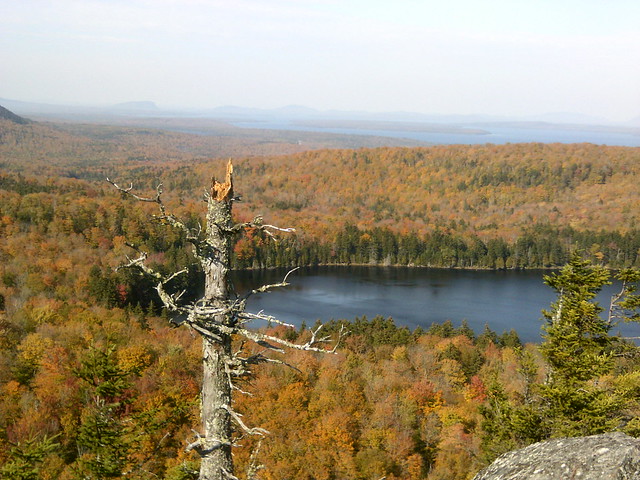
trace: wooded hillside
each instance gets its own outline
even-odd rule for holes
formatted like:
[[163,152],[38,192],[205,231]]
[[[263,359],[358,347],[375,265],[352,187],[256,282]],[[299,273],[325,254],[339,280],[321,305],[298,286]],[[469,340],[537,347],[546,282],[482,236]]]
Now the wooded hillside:
[[351,223],[361,228],[384,227],[400,233],[415,232],[421,234],[442,228],[461,233],[475,234],[484,240],[497,237],[512,241],[531,224],[546,224],[571,228],[626,232],[638,227],[640,195],[637,188],[640,166],[640,148],[599,146],[588,144],[529,144],[311,151],[285,156],[259,156],[275,151],[287,153],[311,147],[290,143],[264,143],[251,137],[227,137],[183,134],[159,130],[91,125],[19,125],[2,120],[0,124],[0,161],[5,172],[36,174],[41,178],[74,178],[101,182],[105,176],[134,182],[137,188],[153,190],[161,180],[168,195],[196,199],[207,177],[219,167],[216,158],[239,157],[235,161],[239,185],[247,204],[245,211],[258,211],[282,222],[294,225],[308,235],[326,239],[334,227]]
[[629,230],[637,227],[640,203],[640,193],[637,187],[640,171],[640,148],[598,146],[587,144],[570,145],[556,144],[515,144],[499,146],[444,146],[419,148],[308,152],[291,156],[248,160],[239,164],[243,187],[253,204],[264,205],[289,217],[292,222],[303,216],[322,226],[352,222],[361,227],[388,227],[400,232],[429,232],[439,227],[461,232],[473,232],[484,238],[499,236],[506,239],[514,239],[524,227],[540,223],[584,229]]
[[[187,330],[170,328],[149,280],[126,270],[114,271],[131,252],[125,241],[149,252],[149,264],[162,273],[174,272],[191,261],[180,232],[150,220],[156,205],[123,202],[121,195],[104,180],[107,176],[152,197],[161,181],[166,207],[192,229],[202,222],[202,189],[223,172],[223,157],[236,151],[236,192],[244,197],[235,207],[242,221],[261,213],[269,223],[298,228],[298,235],[273,244],[256,232],[235,247],[236,266],[287,265],[303,262],[408,263],[495,268],[563,263],[577,242],[594,261],[617,266],[637,264],[640,249],[638,184],[640,149],[586,145],[525,145],[323,150],[267,157],[257,155],[280,151],[281,144],[119,127],[2,123],[0,130],[0,476],[12,478],[72,479],[80,476],[183,479],[192,478],[197,458],[183,450],[197,417],[200,346]],[[414,333],[394,325],[391,319],[349,319],[352,334],[337,355],[319,357],[302,355],[289,359],[298,371],[279,365],[262,365],[256,383],[245,388],[261,394],[240,399],[237,411],[255,413],[246,421],[274,432],[262,445],[263,478],[463,479],[508,447],[527,441],[535,430],[530,420],[545,413],[546,403],[534,403],[533,388],[549,371],[537,346],[520,347],[516,332],[474,334],[464,325],[449,324]],[[583,383],[598,391],[596,410],[636,435],[638,408],[638,364],[628,343],[593,355],[603,366]],[[200,272],[192,268],[175,285],[190,289],[200,281]],[[237,450],[238,464],[247,465],[250,449]],[[306,337],[308,330],[286,333],[276,328],[272,334]],[[292,153],[304,147],[290,143]]]

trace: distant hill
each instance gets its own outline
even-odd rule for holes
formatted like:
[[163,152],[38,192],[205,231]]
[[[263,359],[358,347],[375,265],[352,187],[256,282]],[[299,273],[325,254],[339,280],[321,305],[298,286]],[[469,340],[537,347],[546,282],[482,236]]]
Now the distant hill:
[[0,105],[0,119],[5,119],[17,124],[26,124],[31,123],[31,121],[16,114],[5,108]]
[[159,110],[157,106],[154,102],[150,101],[132,101],[116,104],[112,108],[116,110],[129,111],[155,111]]
[[611,122],[604,117],[592,116],[570,112],[550,112],[539,115],[530,115],[518,120],[523,121],[534,121],[545,122],[555,124],[593,125],[605,125]]

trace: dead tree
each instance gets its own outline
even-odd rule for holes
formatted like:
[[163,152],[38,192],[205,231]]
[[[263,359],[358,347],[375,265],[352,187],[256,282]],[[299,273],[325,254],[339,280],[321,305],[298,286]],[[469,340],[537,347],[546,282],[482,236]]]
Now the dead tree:
[[[229,281],[233,240],[246,228],[257,228],[271,235],[276,231],[294,231],[265,224],[259,216],[253,222],[234,224],[232,217],[233,194],[232,163],[228,161],[225,182],[212,181],[211,189],[204,195],[207,203],[206,227],[192,230],[176,217],[167,213],[161,198],[162,185],[158,186],[155,197],[147,198],[134,195],[132,186],[124,188],[107,179],[118,190],[140,201],[157,203],[160,211],[154,218],[181,231],[193,248],[194,254],[204,273],[205,283],[203,296],[193,303],[180,302],[184,292],[172,293],[170,284],[177,276],[186,273],[186,269],[165,277],[145,264],[147,254],[138,250],[139,257],[130,260],[124,267],[137,269],[155,280],[157,292],[164,306],[172,315],[174,323],[186,325],[200,334],[203,344],[203,374],[201,394],[201,409],[202,431],[186,449],[195,451],[201,456],[200,480],[220,480],[235,479],[232,451],[235,442],[234,435],[263,435],[267,433],[264,429],[248,427],[233,408],[232,401],[233,392],[238,388],[233,380],[251,374],[251,365],[265,362],[279,362],[267,356],[270,351],[282,352],[286,348],[320,352],[335,352],[342,332],[331,349],[321,346],[332,340],[327,336],[319,336],[319,328],[312,331],[310,340],[302,345],[248,328],[247,323],[255,319],[286,325],[277,319],[262,313],[253,314],[245,311],[246,301],[252,294],[287,285],[288,273],[281,283],[263,286],[240,297],[234,294]],[[262,353],[246,354],[242,347],[234,351],[232,341],[234,337],[246,339],[262,347]]]

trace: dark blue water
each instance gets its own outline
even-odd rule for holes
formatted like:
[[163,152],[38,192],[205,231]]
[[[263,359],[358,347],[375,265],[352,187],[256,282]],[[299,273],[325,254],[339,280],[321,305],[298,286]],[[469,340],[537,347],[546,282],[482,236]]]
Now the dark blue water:
[[489,134],[443,133],[429,132],[393,130],[350,129],[348,128],[326,128],[296,125],[288,122],[277,122],[234,122],[235,126],[247,128],[286,130],[312,132],[320,132],[353,135],[364,135],[411,139],[434,144],[496,144],[537,142],[544,143],[591,143],[600,145],[640,147],[640,135],[636,134],[602,131],[581,130],[557,127],[551,128],[513,128],[490,126],[483,124],[465,126],[471,128],[481,128],[490,132]]
[[[458,327],[463,319],[479,334],[486,324],[499,334],[514,328],[524,342],[540,342],[540,328],[543,323],[541,310],[548,309],[555,298],[553,290],[543,284],[543,271],[472,271],[385,267],[319,267],[298,270],[289,276],[290,286],[267,293],[251,296],[247,310],[254,312],[260,311],[298,326],[304,321],[311,326],[316,320],[345,319],[352,320],[357,316],[365,315],[369,318],[379,315],[393,318],[396,324],[414,329],[419,326],[426,329],[433,323],[450,320]],[[281,282],[286,270],[234,272],[236,288],[241,291],[261,285]],[[627,336],[640,336],[640,324],[626,324],[612,332],[620,330]],[[603,307],[607,307],[616,286],[605,288],[598,299]]]

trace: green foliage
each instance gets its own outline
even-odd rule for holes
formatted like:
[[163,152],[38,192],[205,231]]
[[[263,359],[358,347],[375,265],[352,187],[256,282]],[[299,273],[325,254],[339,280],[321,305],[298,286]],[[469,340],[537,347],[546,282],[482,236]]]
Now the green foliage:
[[503,347],[517,348],[522,346],[522,343],[516,330],[511,328],[508,332],[506,331],[501,334],[498,339],[500,345],[505,346]]
[[41,465],[45,458],[59,447],[59,444],[55,441],[59,435],[51,436],[45,436],[41,438],[33,438],[13,445],[9,451],[8,460],[0,469],[0,477],[7,480],[41,480],[40,471]]
[[114,345],[108,345],[104,348],[92,347],[81,361],[80,366],[75,372],[76,376],[84,381],[91,387],[89,393],[93,402],[83,411],[77,439],[78,449],[80,453],[79,466],[80,477],[87,479],[117,478],[121,476],[128,459],[129,452],[133,447],[134,442],[131,436],[133,427],[131,421],[127,421],[123,408],[132,400],[125,395],[131,385],[127,374],[118,366],[115,353],[116,349]]
[[481,426],[482,430],[481,444],[486,463],[490,463],[498,456],[509,451],[540,441],[545,438],[545,431],[543,427],[544,418],[538,400],[533,391],[537,386],[536,381],[537,365],[530,352],[517,348],[515,352],[519,361],[519,366],[515,380],[521,379],[525,387],[514,397],[507,394],[504,384],[498,380],[495,372],[489,383],[487,401],[478,408],[482,416]]
[[576,248],[588,251],[593,260],[601,261],[612,267],[621,267],[640,264],[640,231],[634,230],[624,233],[585,230],[579,232],[569,227],[556,227],[546,224],[537,224],[524,228],[514,242],[508,242],[501,237],[484,240],[475,234],[460,235],[449,230],[437,229],[433,232],[421,235],[415,232],[401,234],[387,228],[362,229],[348,223],[335,234],[335,238],[326,243],[310,237],[299,238],[294,235],[283,238],[278,243],[263,241],[258,235],[241,240],[234,252],[234,263],[237,268],[259,268],[329,264],[380,265],[405,265],[447,268],[480,268],[489,269],[558,267],[570,260],[572,251]]
[[520,443],[515,439],[516,435],[513,426],[513,407],[511,402],[500,383],[494,379],[494,380],[489,386],[487,394],[487,401],[478,408],[483,417],[481,425],[483,431],[482,444],[483,453],[487,458],[487,464],[500,455],[518,447]]
[[185,461],[181,464],[174,467],[168,470],[165,477],[164,476],[165,480],[197,480],[199,477],[199,462],[192,461],[188,462]]
[[478,349],[474,348],[469,348],[461,349],[453,343],[449,343],[438,355],[438,359],[447,359],[454,360],[458,363],[467,380],[470,380],[480,369],[484,362],[484,358]]
[[640,321],[640,296],[637,292],[640,281],[640,270],[633,268],[624,268],[616,274],[616,279],[622,282],[622,289],[614,298],[612,307],[610,311],[610,319],[613,321]]
[[446,320],[440,324],[436,322],[432,323],[428,329],[426,333],[432,335],[438,336],[444,338],[448,338],[456,335],[456,331],[451,320]]
[[543,327],[543,342],[539,348],[548,369],[544,383],[535,382],[536,368],[531,356],[522,356],[519,374],[524,378],[526,387],[520,397],[509,398],[500,383],[491,386],[489,402],[480,410],[483,415],[483,447],[488,459],[492,459],[501,452],[546,438],[554,437],[590,435],[615,430],[638,432],[628,412],[640,409],[640,377],[634,375],[633,370],[614,379],[616,367],[622,369],[621,359],[637,351],[637,347],[609,334],[610,329],[620,320],[636,320],[638,305],[635,293],[640,274],[637,270],[624,270],[616,276],[624,283],[621,292],[613,297],[608,317],[603,318],[603,309],[594,299],[602,287],[610,283],[611,274],[607,269],[593,264],[576,253],[560,271],[545,277],[545,283],[554,289],[559,296],[548,311],[542,311],[547,323]]
[[605,268],[593,265],[588,261],[581,258],[578,254],[574,254],[569,263],[557,273],[545,277],[545,283],[554,289],[558,295],[558,299],[552,306],[552,311],[542,311],[547,321],[543,329],[543,342],[541,350],[552,370],[552,377],[556,380],[583,382],[605,373],[611,369],[610,347],[613,339],[608,335],[611,325],[599,315],[603,310],[598,303],[593,300],[603,286],[609,283],[609,273]]
[[361,317],[356,317],[353,321],[343,320],[337,321],[333,320],[324,324],[323,331],[327,333],[337,333],[343,325],[348,332],[350,337],[358,337],[359,340],[358,345],[365,345],[370,348],[382,345],[400,346],[413,343],[414,337],[411,332],[407,327],[401,327],[397,326],[391,317],[376,316],[370,320],[364,315]]
[[486,348],[486,346],[490,343],[495,345],[499,345],[499,339],[497,333],[492,330],[487,324],[485,324],[482,333],[478,336],[476,340],[476,344],[482,348]]
[[461,325],[457,330],[456,328],[456,335],[463,335],[470,339],[471,340],[475,340],[476,338],[475,332],[470,327],[467,321],[468,320],[462,320]]
[[[116,353],[116,345],[110,344],[102,348],[96,346],[92,346],[80,362],[80,366],[74,372],[77,377],[83,380],[92,387],[96,396],[113,401],[119,398],[131,385],[128,378],[129,374],[121,369],[117,364]],[[114,406],[120,406],[119,400]]]
[[622,397],[618,392],[593,385],[581,384],[572,380],[552,380],[549,384],[539,386],[540,395],[545,404],[541,415],[543,419],[540,430],[547,437],[568,437],[592,435],[619,429],[621,417],[623,410],[629,403],[629,399]]

